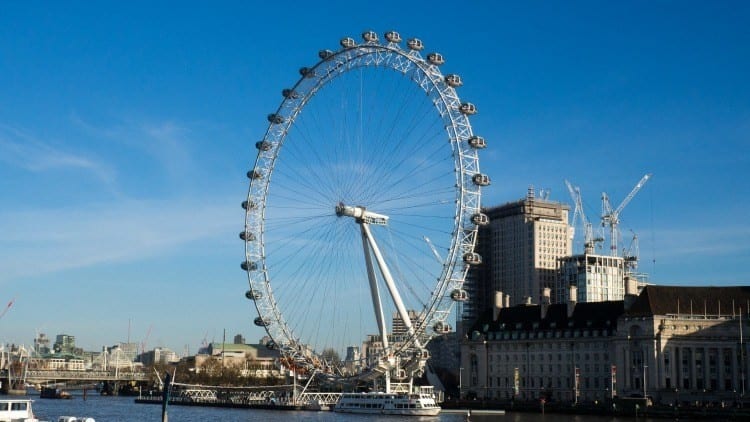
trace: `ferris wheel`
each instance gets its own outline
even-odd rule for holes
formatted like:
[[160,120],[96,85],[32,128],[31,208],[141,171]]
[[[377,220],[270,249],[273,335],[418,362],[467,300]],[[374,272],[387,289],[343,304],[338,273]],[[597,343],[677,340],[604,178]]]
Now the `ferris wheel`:
[[245,208],[245,228],[239,235],[245,242],[245,259],[241,264],[250,284],[245,296],[253,302],[258,314],[253,323],[264,328],[272,340],[271,346],[280,349],[285,365],[301,372],[322,374],[330,379],[374,380],[380,377],[402,381],[419,374],[429,356],[425,347],[432,337],[452,332],[451,315],[454,303],[468,299],[463,286],[469,266],[481,263],[481,258],[474,250],[478,226],[488,224],[488,217],[480,212],[480,189],[491,182],[479,169],[478,151],[486,146],[484,138],[474,135],[468,118],[477,112],[474,104],[460,101],[456,90],[463,84],[458,74],[441,74],[444,57],[438,53],[423,54],[423,41],[413,38],[404,43],[397,32],[387,32],[382,43],[375,31],[366,31],[360,43],[351,38],[342,38],[338,50],[320,50],[317,64],[299,69],[300,77],[294,85],[282,91],[281,105],[267,117],[269,125],[263,138],[256,143],[257,158],[247,175],[250,181]]

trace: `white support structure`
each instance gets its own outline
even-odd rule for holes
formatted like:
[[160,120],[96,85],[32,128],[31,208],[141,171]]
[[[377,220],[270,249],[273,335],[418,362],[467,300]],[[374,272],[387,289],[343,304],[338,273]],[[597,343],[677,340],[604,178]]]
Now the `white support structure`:
[[384,281],[399,315],[403,321],[409,337],[413,337],[415,347],[419,350],[423,349],[419,340],[415,335],[415,331],[411,319],[390,271],[370,229],[370,224],[386,225],[388,220],[387,216],[368,211],[363,207],[354,207],[339,203],[336,207],[336,216],[346,216],[354,218],[360,226],[363,242],[363,246],[373,306],[378,321],[378,325],[387,361],[388,369],[385,374],[385,393],[391,393],[390,371],[399,369],[388,342],[388,332],[385,325],[383,309],[376,277],[372,261],[371,252],[374,257],[381,275]]

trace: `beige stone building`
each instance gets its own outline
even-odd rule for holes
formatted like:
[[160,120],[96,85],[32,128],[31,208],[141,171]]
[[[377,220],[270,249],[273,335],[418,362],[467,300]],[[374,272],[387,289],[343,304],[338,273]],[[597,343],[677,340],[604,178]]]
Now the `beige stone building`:
[[464,320],[472,321],[492,305],[489,301],[495,291],[501,291],[510,297],[513,304],[526,303],[529,299],[537,303],[544,287],[555,289],[559,257],[571,255],[572,245],[569,235],[568,215],[569,205],[536,197],[534,190],[530,188],[525,199],[482,210],[490,219],[489,225],[480,227],[478,237],[477,251],[482,257],[483,263],[471,270],[466,286],[470,299],[464,306]]
[[[552,304],[544,296],[541,304],[497,308],[487,313],[474,325],[461,346],[461,397],[484,397],[501,400],[555,400],[565,402],[594,402],[618,397],[649,396],[656,403],[729,403],[747,398],[748,349],[745,337],[750,327],[747,312],[750,301],[750,287],[685,287],[645,286],[639,296],[627,295],[625,300],[582,303],[573,300],[563,304]],[[578,297],[572,291],[570,297]]]

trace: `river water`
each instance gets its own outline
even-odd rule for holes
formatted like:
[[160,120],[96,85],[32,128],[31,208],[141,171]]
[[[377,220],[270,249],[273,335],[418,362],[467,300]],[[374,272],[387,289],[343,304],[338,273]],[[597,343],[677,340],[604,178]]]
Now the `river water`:
[[[168,411],[169,422],[242,421],[269,421],[278,422],[282,419],[286,422],[296,421],[315,422],[348,422],[421,421],[458,422],[465,421],[465,415],[443,414],[437,418],[426,418],[362,415],[349,415],[330,412],[261,410],[251,409],[234,409],[199,407],[169,405]],[[161,420],[161,406],[150,404],[136,404],[133,397],[103,397],[91,394],[84,401],[81,395],[69,400],[41,399],[34,398],[33,408],[39,420],[55,422],[59,416],[81,416],[92,417],[98,422],[127,422],[150,421],[157,422]],[[502,416],[472,415],[471,422],[616,422],[633,421],[633,418],[613,418],[609,417],[524,413],[513,412]],[[639,417],[640,422],[649,421]]]

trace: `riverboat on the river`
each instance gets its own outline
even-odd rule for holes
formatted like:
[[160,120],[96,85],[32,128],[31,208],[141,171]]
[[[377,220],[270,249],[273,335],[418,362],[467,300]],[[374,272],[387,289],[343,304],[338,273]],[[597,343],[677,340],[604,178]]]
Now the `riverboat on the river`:
[[428,389],[423,389],[410,393],[384,393],[380,392],[358,393],[343,393],[335,406],[333,411],[343,413],[372,414],[398,415],[409,416],[435,416],[439,414],[441,409],[437,404],[430,388]]
[[35,418],[32,408],[32,400],[24,399],[9,399],[7,400],[0,400],[0,422],[39,422],[39,420]]
[[[5,399],[0,401],[0,422],[43,422],[36,418],[32,409],[32,400],[28,399]],[[61,416],[58,420],[58,422],[95,422],[93,418],[65,416]]]

